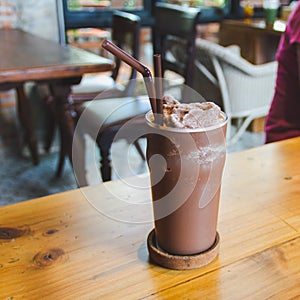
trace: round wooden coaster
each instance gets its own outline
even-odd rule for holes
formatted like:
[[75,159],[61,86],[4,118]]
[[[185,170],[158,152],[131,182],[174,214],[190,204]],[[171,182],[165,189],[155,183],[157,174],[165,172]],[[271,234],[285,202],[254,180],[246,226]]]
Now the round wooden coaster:
[[153,261],[162,266],[168,268],[178,270],[183,270],[199,268],[211,262],[219,253],[220,239],[218,232],[217,233],[215,241],[213,245],[207,250],[198,254],[190,255],[176,255],[170,254],[158,248],[156,241],[155,230],[153,229],[149,234],[147,240],[147,245],[150,257]]

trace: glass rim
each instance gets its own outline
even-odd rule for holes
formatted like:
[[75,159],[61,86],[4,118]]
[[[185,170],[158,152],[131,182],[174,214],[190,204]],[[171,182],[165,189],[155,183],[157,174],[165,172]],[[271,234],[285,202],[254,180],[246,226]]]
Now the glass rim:
[[205,132],[211,131],[216,129],[220,129],[226,125],[228,121],[228,117],[226,113],[222,111],[221,110],[221,114],[224,118],[223,121],[217,124],[199,128],[185,128],[169,127],[161,125],[152,121],[151,118],[150,120],[151,115],[153,120],[153,114],[152,109],[145,114],[145,117],[147,124],[153,128],[162,130],[167,131],[182,133]]

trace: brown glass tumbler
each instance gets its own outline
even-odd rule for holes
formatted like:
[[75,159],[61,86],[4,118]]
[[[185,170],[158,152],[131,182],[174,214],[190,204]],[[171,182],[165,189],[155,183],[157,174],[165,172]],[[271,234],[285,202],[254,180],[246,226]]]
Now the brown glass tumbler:
[[150,173],[155,232],[157,247],[171,254],[178,255],[191,255],[200,253],[207,250],[214,244],[216,237],[221,184],[226,155],[226,139],[227,117],[223,112],[219,124],[205,128],[193,129],[183,129],[161,126],[153,121],[153,116],[151,112],[146,115],[146,120],[149,127],[149,133],[147,137],[147,160]]

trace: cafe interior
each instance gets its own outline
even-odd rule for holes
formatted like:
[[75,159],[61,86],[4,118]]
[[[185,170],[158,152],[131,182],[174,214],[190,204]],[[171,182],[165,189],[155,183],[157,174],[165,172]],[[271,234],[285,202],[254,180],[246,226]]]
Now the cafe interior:
[[[297,5],[297,1],[269,0],[276,7],[266,8],[268,0],[25,0],[0,0],[0,174],[0,299],[295,299],[299,297],[300,263],[300,190],[300,139],[296,137],[273,143],[266,143],[265,123],[274,96],[278,64],[276,56],[289,17]],[[196,127],[175,126],[166,111],[179,109],[179,123],[195,108],[202,111],[218,109],[218,122]],[[183,142],[186,131],[190,139]]]

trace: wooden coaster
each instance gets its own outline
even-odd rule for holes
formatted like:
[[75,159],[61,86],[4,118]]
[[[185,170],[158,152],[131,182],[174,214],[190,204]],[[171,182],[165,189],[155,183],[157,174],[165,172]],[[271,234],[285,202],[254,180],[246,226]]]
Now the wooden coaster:
[[199,268],[206,265],[215,259],[219,252],[220,240],[219,234],[217,233],[215,241],[213,245],[207,250],[198,254],[190,255],[176,255],[170,254],[158,248],[156,241],[155,230],[153,229],[149,234],[147,240],[147,245],[150,257],[153,261],[162,266],[171,269],[179,270],[183,270]]

